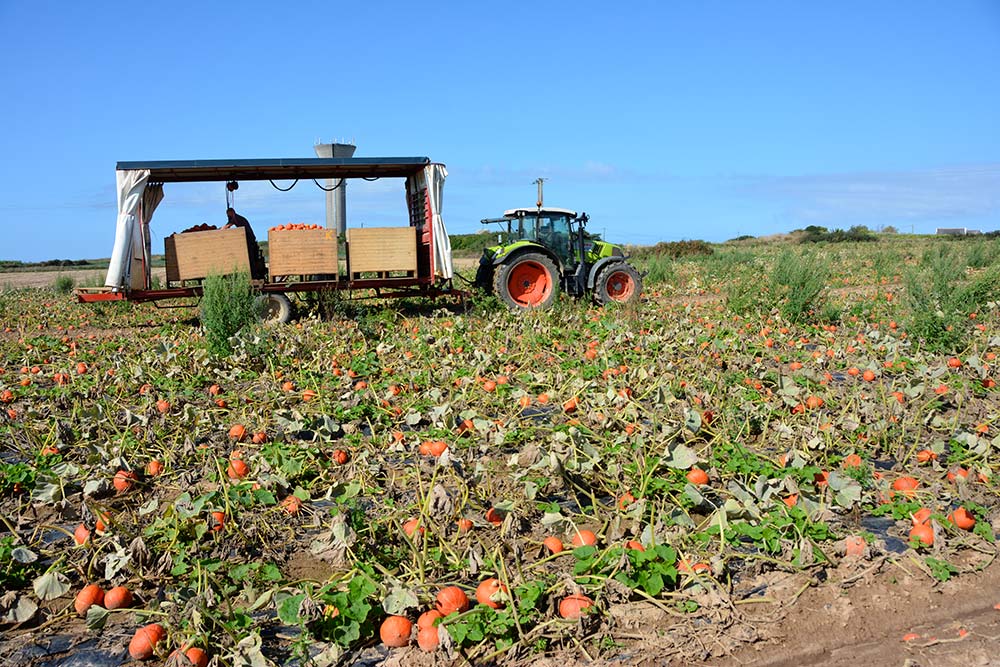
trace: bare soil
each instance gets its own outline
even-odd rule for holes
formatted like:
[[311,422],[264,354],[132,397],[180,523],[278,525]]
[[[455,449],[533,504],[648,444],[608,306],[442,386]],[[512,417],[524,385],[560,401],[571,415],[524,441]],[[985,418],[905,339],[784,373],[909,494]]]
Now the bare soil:
[[927,665],[944,666],[1000,664],[996,641],[1000,638],[1000,612],[995,607],[1000,599],[1000,566],[994,563],[978,574],[963,575],[947,582],[935,582],[912,561],[902,556],[898,562],[885,561],[880,567],[845,586],[852,575],[806,590],[780,620],[771,624],[761,615],[762,640],[736,652],[733,656],[712,664],[760,667],[783,667],[797,665]]
[[[102,285],[107,274],[107,269],[83,269],[79,270],[63,269],[61,270],[0,272],[0,292],[12,289],[52,287],[60,276],[68,276],[74,279],[77,286]],[[152,275],[159,280],[161,284],[165,284],[165,268],[153,268]]]

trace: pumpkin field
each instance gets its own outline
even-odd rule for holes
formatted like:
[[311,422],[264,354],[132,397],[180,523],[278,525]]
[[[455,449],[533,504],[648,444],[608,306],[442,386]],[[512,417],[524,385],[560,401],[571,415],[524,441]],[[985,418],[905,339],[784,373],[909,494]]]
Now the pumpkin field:
[[[1000,635],[1000,594],[981,605],[997,575],[995,533],[1000,527],[1000,240],[881,235],[875,242],[675,244],[633,249],[646,286],[641,303],[603,308],[564,296],[551,310],[515,315],[491,298],[472,295],[463,303],[351,301],[326,294],[301,300],[293,324],[250,326],[214,346],[193,307],[171,309],[126,303],[80,305],[64,290],[14,288],[0,292],[0,662],[33,666],[147,664],[240,666],[366,664],[763,664],[786,639],[810,648],[792,625],[803,608],[819,609],[809,641],[833,651],[832,625],[857,638],[878,624],[891,644],[873,662],[923,656],[967,657]],[[950,602],[977,601],[931,628],[919,622]],[[857,596],[880,590],[878,613]]]

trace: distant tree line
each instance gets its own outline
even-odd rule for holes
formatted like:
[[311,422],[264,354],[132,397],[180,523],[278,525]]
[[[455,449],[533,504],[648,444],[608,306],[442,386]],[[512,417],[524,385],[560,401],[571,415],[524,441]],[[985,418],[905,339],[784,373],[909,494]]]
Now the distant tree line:
[[685,257],[705,255],[710,255],[714,254],[714,248],[704,240],[683,240],[670,242],[660,242],[652,246],[642,246],[631,249],[631,255],[639,259],[651,257],[675,259]]
[[494,232],[489,233],[457,234],[449,235],[452,251],[467,254],[480,254],[484,249],[499,244],[497,243],[498,233],[501,238],[507,237],[507,232]]
[[873,242],[878,240],[878,236],[865,225],[855,225],[846,230],[838,229],[830,230],[821,226],[811,225],[803,229],[791,232],[798,235],[800,243],[810,243],[827,242],[831,243],[848,242]]
[[39,262],[25,262],[13,260],[0,260],[0,269],[36,268],[51,267],[60,267],[87,266],[92,263],[88,260],[51,259]]

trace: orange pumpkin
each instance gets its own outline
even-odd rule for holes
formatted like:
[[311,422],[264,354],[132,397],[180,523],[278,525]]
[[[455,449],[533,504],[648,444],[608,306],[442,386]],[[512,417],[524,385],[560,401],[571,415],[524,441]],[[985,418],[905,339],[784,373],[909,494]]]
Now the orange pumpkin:
[[893,490],[901,492],[904,496],[911,497],[915,494],[915,489],[919,486],[919,482],[914,477],[904,476],[895,480],[892,485]]
[[209,659],[205,651],[197,647],[189,647],[184,653],[185,656],[194,667],[207,667]]
[[911,541],[916,540],[925,545],[929,546],[933,544],[934,540],[934,532],[932,526],[928,523],[920,523],[918,524],[914,524],[909,533],[909,537]]
[[414,518],[405,522],[402,527],[405,534],[409,537],[413,537],[415,533],[423,534],[425,530],[420,524],[419,519]]
[[478,602],[494,609],[499,609],[505,605],[504,600],[508,592],[507,587],[495,578],[489,578],[482,581],[477,587],[475,596]]
[[74,532],[74,540],[77,545],[82,545],[86,543],[90,536],[90,532],[82,522],[77,527]]
[[593,601],[588,596],[581,594],[572,594],[560,600],[559,607],[559,613],[562,618],[569,619],[577,619],[581,617],[585,611],[593,606]]
[[285,512],[291,515],[296,515],[300,511],[302,504],[302,500],[294,495],[289,495],[282,501],[281,506]]
[[163,627],[157,623],[153,623],[137,629],[129,645],[129,653],[132,658],[138,660],[146,660],[153,656],[157,643],[161,641],[165,634]]
[[427,653],[433,651],[439,646],[439,631],[437,627],[418,628],[417,641],[419,648]]
[[549,550],[550,553],[557,554],[564,550],[564,546],[561,540],[554,536],[548,536],[543,542],[544,547]]
[[463,612],[469,609],[470,601],[465,592],[460,588],[456,586],[450,586],[441,590],[436,597],[436,609],[446,616],[455,612]]
[[114,487],[118,493],[123,493],[129,490],[133,485],[137,477],[134,472],[125,470],[119,470],[115,475],[113,481]]
[[959,507],[949,514],[949,520],[958,528],[962,530],[970,530],[975,526],[976,520],[964,507]]
[[703,485],[708,483],[709,479],[707,473],[701,469],[697,467],[693,468],[687,473],[686,478],[692,485]]
[[90,607],[94,605],[100,606],[104,604],[105,594],[102,588],[96,584],[88,584],[76,595],[74,607],[78,615],[85,616]]
[[123,586],[116,586],[108,591],[104,596],[105,604],[104,606],[109,610],[124,608],[129,608],[133,602],[133,597],[129,589]]
[[249,473],[249,467],[246,462],[239,458],[231,459],[226,471],[228,477],[234,480],[243,480]]
[[379,633],[382,641],[386,646],[394,648],[403,647],[408,644],[412,628],[412,623],[408,618],[396,615],[392,615],[387,617],[381,625]]
[[436,627],[437,621],[443,617],[442,613],[436,609],[432,609],[422,613],[418,618],[417,623],[418,628],[422,629],[430,627]]
[[499,526],[503,523],[504,515],[501,511],[494,507],[491,507],[485,514],[485,519],[490,523],[495,526]]

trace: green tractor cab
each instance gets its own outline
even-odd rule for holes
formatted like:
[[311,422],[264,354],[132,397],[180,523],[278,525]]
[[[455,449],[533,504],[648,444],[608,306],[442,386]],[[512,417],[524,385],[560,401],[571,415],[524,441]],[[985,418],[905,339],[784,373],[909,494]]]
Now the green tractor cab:
[[482,224],[500,224],[501,230],[497,245],[485,249],[477,272],[476,283],[482,290],[496,294],[510,309],[521,310],[549,307],[554,303],[561,289],[578,298],[590,293],[601,306],[610,302],[627,303],[640,298],[643,282],[638,271],[629,263],[621,247],[592,236],[585,231],[588,216],[563,208],[537,207],[507,210],[502,218],[482,220]]

